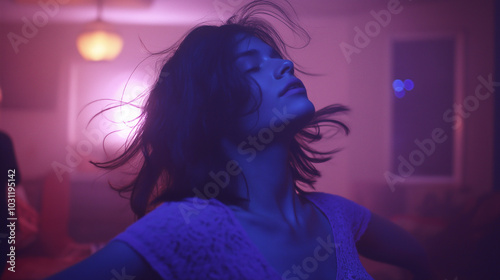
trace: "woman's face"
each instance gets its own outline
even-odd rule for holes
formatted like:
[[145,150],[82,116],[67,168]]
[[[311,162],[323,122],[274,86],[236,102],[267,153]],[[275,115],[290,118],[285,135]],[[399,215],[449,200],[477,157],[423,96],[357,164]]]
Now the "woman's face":
[[[315,109],[312,103],[308,99],[306,90],[302,82],[294,76],[294,66],[292,62],[288,60],[284,60],[275,50],[258,38],[251,36],[242,37],[242,39],[237,46],[236,53],[236,65],[239,70],[249,78],[252,93],[257,102],[261,97],[261,104],[257,111],[242,118],[240,125],[241,129],[240,133],[247,134],[242,136],[257,136],[258,134],[267,135],[270,133],[292,136],[304,126],[311,118],[314,115]],[[252,108],[254,104],[250,103],[248,108]]]

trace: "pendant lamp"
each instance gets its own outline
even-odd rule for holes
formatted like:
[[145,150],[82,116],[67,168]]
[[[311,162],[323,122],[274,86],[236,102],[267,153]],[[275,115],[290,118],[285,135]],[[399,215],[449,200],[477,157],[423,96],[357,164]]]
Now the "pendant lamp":
[[98,8],[97,13],[97,20],[87,24],[77,38],[77,47],[80,54],[83,58],[89,61],[109,61],[115,59],[121,52],[123,45],[123,40],[120,35],[116,32],[111,24],[103,21],[101,18],[103,0],[98,0],[97,3]]

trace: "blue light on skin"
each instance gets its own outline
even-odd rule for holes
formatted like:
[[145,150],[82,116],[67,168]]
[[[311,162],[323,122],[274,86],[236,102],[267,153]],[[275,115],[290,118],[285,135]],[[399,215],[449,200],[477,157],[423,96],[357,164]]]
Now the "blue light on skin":
[[[286,131],[280,132],[280,136],[285,136],[285,134],[295,135],[314,115],[315,109],[311,101],[309,100],[305,89],[295,94],[291,94],[280,96],[280,92],[293,80],[298,80],[294,74],[294,66],[292,62],[281,57],[274,49],[264,42],[256,37],[242,34],[236,38],[240,41],[236,48],[237,56],[235,63],[237,68],[241,70],[243,74],[248,76],[254,82],[250,85],[256,101],[261,99],[258,110],[241,118],[241,134],[245,136],[250,135],[256,135],[261,129],[268,128],[270,121],[276,118],[275,110],[286,110],[287,114],[294,115],[293,122],[286,123]],[[276,126],[284,125],[280,119]]]
[[397,92],[402,92],[404,89],[404,84],[402,80],[398,79],[397,79],[393,81],[392,85],[393,89]]
[[414,87],[414,82],[410,79],[406,79],[404,82],[404,89],[408,90],[406,91],[411,91]]

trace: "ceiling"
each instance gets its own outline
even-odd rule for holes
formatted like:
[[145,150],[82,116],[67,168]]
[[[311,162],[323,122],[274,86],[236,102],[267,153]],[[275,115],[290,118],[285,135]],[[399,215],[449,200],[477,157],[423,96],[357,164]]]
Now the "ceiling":
[[[222,7],[225,16],[235,9],[231,4],[237,3],[238,7],[249,0],[103,0],[102,18],[107,21],[118,23],[141,24],[178,24],[193,23],[193,21],[217,19],[222,9],[215,6]],[[0,0],[0,21],[8,22],[19,21],[24,17],[31,19],[38,14],[46,13],[52,22],[87,22],[96,18],[98,0]],[[318,17],[332,15],[350,14],[362,11],[368,11],[373,8],[386,6],[389,0],[289,0],[302,17]],[[42,7],[41,3],[57,3],[57,6]]]

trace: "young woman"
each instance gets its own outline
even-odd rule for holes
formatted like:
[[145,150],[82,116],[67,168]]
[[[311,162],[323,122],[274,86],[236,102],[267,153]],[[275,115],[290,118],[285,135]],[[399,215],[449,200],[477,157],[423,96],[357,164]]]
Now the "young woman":
[[307,35],[292,19],[290,12],[270,1],[253,1],[243,7],[221,26],[203,25],[192,29],[179,43],[165,51],[166,61],[144,107],[141,126],[125,152],[115,159],[96,166],[112,169],[119,168],[130,162],[140,163],[140,169],[134,180],[120,191],[131,191],[131,208],[141,218],[89,259],[49,279],[356,279],[372,279],[361,265],[357,251],[370,258],[406,267],[421,279],[426,279],[427,271],[424,252],[410,235],[367,209],[339,196],[315,192],[306,192],[303,188],[312,186],[319,174],[313,164],[327,161],[333,152],[318,152],[309,145],[321,139],[320,125],[333,125],[348,132],[347,126],[331,117],[337,113],[347,111],[347,107],[332,105],[317,111],[309,100],[304,85],[295,75],[296,69],[287,52],[287,46],[272,26],[261,17],[270,15],[292,29],[296,34]]

